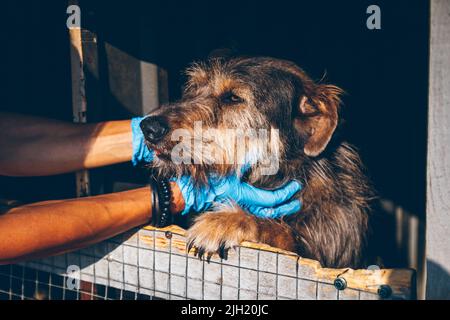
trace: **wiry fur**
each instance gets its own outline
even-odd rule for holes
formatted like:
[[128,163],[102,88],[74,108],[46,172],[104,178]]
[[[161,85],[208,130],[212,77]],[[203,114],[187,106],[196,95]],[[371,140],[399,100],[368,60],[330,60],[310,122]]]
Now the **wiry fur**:
[[[273,189],[293,179],[300,180],[304,189],[296,196],[302,201],[303,207],[299,213],[280,220],[255,218],[237,206],[217,209],[213,212],[199,215],[188,232],[190,245],[196,247],[200,255],[218,252],[222,254],[228,249],[237,245],[244,240],[262,242],[288,250],[297,251],[301,256],[319,260],[324,266],[341,267],[355,267],[360,265],[368,228],[369,202],[372,192],[362,171],[359,157],[356,151],[347,143],[331,140],[337,125],[341,91],[337,86],[315,83],[299,68],[291,62],[269,58],[242,58],[227,60],[216,59],[206,63],[195,64],[187,72],[189,77],[183,97],[179,102],[162,107],[151,115],[165,116],[172,130],[179,128],[191,130],[194,121],[201,121],[206,128],[277,128],[280,132],[278,147],[279,171],[273,175],[262,175],[261,164],[255,164],[244,177],[249,183],[262,188]],[[153,165],[164,175],[191,174],[197,183],[207,183],[207,174],[213,172],[223,175],[240,170],[239,164],[191,164],[175,165],[170,161],[169,153],[173,145],[169,135],[157,145],[149,145],[160,152]],[[242,98],[241,102],[228,104],[226,96],[231,93]],[[219,147],[227,149],[233,147],[222,141]],[[255,157],[263,157],[261,153],[255,152]]]

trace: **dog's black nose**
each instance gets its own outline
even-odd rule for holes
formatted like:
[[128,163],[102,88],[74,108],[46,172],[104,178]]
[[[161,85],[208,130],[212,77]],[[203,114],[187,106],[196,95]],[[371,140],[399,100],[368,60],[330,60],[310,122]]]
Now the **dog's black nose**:
[[149,117],[143,119],[140,124],[140,127],[144,135],[147,140],[153,143],[157,143],[162,140],[162,138],[168,133],[169,129],[167,122],[164,118],[159,116]]

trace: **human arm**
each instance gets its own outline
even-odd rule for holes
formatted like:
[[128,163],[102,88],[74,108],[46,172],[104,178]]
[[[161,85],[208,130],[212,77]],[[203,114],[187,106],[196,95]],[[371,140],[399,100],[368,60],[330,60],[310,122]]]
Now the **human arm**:
[[55,120],[9,113],[0,113],[0,131],[2,135],[0,139],[0,175],[15,176],[38,176],[51,175],[75,171],[82,169],[89,169],[128,161],[132,159],[133,150],[132,145],[132,132],[130,126],[130,120],[111,121],[89,124],[77,124]]
[[[147,187],[128,191],[83,198],[64,200],[40,202],[15,208],[0,216],[0,264],[8,264],[30,259],[59,254],[88,246],[126,231],[132,228],[149,223],[151,219],[151,190]],[[177,184],[172,181],[171,186],[172,191],[171,210],[174,214],[182,211],[184,207],[184,202]]]

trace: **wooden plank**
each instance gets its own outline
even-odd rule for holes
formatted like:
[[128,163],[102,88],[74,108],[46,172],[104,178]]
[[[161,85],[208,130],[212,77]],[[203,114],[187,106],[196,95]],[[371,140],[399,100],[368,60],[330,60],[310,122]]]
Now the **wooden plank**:
[[168,76],[165,70],[156,64],[141,60],[118,47],[114,46],[112,43],[104,42],[108,74],[108,80],[109,89],[114,97],[121,106],[134,115],[145,115],[156,109],[162,104],[168,102]]
[[297,299],[297,279],[280,275],[278,276],[277,291],[279,299],[280,297],[290,299]]
[[320,300],[337,300],[338,296],[338,290],[333,286],[335,285],[329,284],[319,283],[317,289],[317,299]]
[[360,295],[358,290],[350,289],[344,289],[346,290],[339,291],[338,294],[338,300],[358,300],[360,299]]
[[[311,284],[303,290],[299,288],[300,298],[307,299],[314,299],[318,297],[337,299],[336,291],[333,286],[334,281],[338,276],[345,277],[348,289],[359,290],[376,295],[379,287],[387,284],[392,290],[393,298],[409,299],[415,297],[415,272],[410,269],[353,270],[349,268],[340,269],[322,268],[319,262],[313,260],[301,258],[294,253],[276,248],[263,244],[245,242],[240,246],[239,265],[240,269],[233,270],[240,274],[239,285],[245,295],[252,295],[251,288],[256,288],[258,284],[258,273],[263,271],[274,272],[273,268],[268,265],[268,261],[278,261],[278,274],[299,278],[302,284]],[[172,247],[176,247],[178,252],[190,256],[193,261],[197,261],[193,252],[187,254],[185,239],[186,231],[175,225],[161,229],[157,229],[150,226],[144,228],[148,230],[158,230],[158,234],[165,235],[169,234],[172,240]],[[166,237],[157,237],[155,245],[160,250],[165,250],[171,244]],[[229,286],[237,286],[230,275],[233,271],[231,267],[224,266],[227,275],[223,280]],[[189,267],[199,274],[188,274],[188,276],[202,279],[203,275],[199,273],[201,269],[200,261],[198,265]],[[266,286],[261,294],[273,293],[272,289]],[[237,253],[231,249],[229,256],[232,260]],[[316,292],[314,281],[322,283]],[[204,268],[209,268],[207,263]],[[285,297],[291,298],[292,294]],[[225,259],[223,263],[229,263]],[[275,257],[270,257],[271,253]]]
[[427,183],[426,263],[427,272],[426,299],[450,299],[450,250],[449,246],[450,220],[450,86],[450,2],[446,0],[432,0],[431,6],[430,52],[429,75],[429,101],[428,134]]
[[[408,299],[413,297],[414,271],[406,269],[362,270],[322,268],[317,261],[300,258],[296,254],[261,244],[245,243],[229,253],[229,259],[225,260],[215,257],[209,262],[196,258],[193,252],[186,252],[185,230],[173,225],[163,229],[149,227],[128,232],[87,248],[49,259],[26,263],[33,268],[63,275],[69,265],[80,265],[82,279],[129,291],[166,299],[310,299],[380,299],[377,292],[381,285],[388,285],[394,294],[388,298],[399,298]],[[338,277],[346,279],[347,289],[338,292],[334,285],[334,281]]]
[[297,299],[302,300],[317,300],[318,288],[318,282],[310,280],[297,279]]
[[[70,47],[71,71],[72,102],[73,120],[76,123],[86,123],[86,115],[87,107],[85,85],[84,65],[82,39],[82,32],[80,27],[69,27]],[[75,173],[76,177],[76,189],[77,197],[81,197],[90,195],[89,175],[87,170],[81,170]],[[69,4],[77,4],[77,1],[69,1]]]

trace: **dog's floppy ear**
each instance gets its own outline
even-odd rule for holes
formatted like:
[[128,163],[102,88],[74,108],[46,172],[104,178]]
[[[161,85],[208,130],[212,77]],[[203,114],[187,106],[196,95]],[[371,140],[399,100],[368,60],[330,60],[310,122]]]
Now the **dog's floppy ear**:
[[320,84],[314,84],[309,88],[305,88],[305,94],[300,97],[298,113],[294,120],[294,126],[304,141],[304,153],[309,156],[313,157],[317,156],[324,150],[331,139],[338,123],[338,110],[341,102],[340,97],[342,90],[334,85]]

